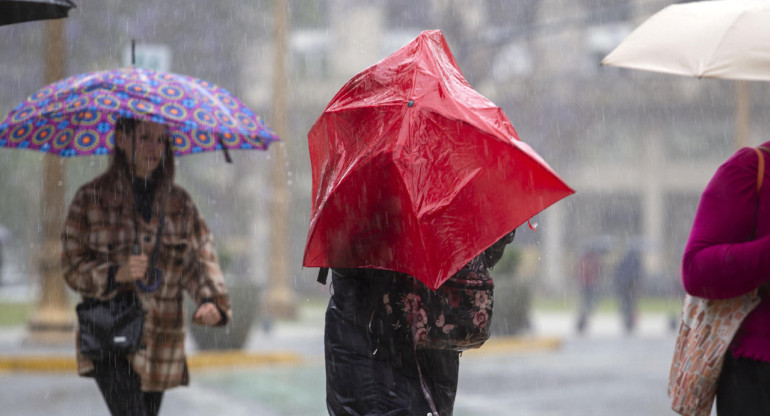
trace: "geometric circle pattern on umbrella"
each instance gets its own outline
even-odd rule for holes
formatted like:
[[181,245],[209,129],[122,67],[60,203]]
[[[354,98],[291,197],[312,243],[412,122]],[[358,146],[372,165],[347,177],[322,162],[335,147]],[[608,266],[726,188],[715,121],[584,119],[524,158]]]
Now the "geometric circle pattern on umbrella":
[[64,157],[109,154],[115,146],[114,128],[118,118],[125,117],[169,125],[169,132],[176,156],[218,150],[224,146],[228,149],[250,149],[265,150],[270,143],[280,139],[262,119],[226,90],[212,83],[189,76],[131,67],[76,75],[47,86],[33,94],[11,111],[0,124],[0,147],[29,149],[52,153]]

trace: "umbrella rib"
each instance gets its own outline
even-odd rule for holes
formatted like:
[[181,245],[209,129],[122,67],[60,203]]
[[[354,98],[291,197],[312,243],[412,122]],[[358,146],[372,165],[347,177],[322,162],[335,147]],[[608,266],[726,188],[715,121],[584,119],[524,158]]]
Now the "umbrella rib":
[[[417,224],[416,228],[418,231],[421,256],[423,258],[424,264],[429,265],[433,263],[430,261],[431,253],[426,248],[425,234],[423,232],[422,227],[420,227],[419,216],[414,205],[414,195],[411,194],[409,185],[405,181],[405,175],[397,175],[400,185],[409,196],[410,209],[409,214],[412,218],[412,223]],[[399,165],[395,165],[396,169],[400,171]],[[430,270],[430,274],[434,274],[435,270]]]
[[720,39],[715,45],[708,57],[708,59],[704,60],[704,65],[707,67],[702,71],[700,71],[700,77],[709,77],[707,74],[708,69],[710,69],[710,63],[717,50],[719,50],[721,46],[725,40],[729,31],[733,28],[737,26],[738,20],[745,15],[745,11],[741,11],[739,15],[738,15],[724,32],[723,36]]

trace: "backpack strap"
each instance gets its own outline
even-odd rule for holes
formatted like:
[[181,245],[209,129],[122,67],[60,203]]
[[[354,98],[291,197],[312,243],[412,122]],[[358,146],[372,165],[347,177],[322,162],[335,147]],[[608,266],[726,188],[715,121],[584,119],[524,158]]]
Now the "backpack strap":
[[326,285],[328,276],[329,268],[324,267],[320,267],[322,268],[319,268],[319,272],[317,278],[317,282]]

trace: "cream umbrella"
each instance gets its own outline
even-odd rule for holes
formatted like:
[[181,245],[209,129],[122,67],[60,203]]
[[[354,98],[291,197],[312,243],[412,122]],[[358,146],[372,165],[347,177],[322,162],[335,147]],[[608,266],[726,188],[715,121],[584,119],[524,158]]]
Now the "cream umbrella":
[[603,65],[620,67],[703,78],[714,78],[738,80],[735,97],[736,105],[736,148],[747,146],[749,129],[748,90],[745,81],[770,81],[770,0],[714,0],[677,4],[668,6],[645,21],[636,29],[615,49],[602,60]]
[[602,64],[606,65],[689,76],[726,79],[770,81],[770,0],[715,0],[670,5],[652,16],[631,33],[620,45],[602,60]]

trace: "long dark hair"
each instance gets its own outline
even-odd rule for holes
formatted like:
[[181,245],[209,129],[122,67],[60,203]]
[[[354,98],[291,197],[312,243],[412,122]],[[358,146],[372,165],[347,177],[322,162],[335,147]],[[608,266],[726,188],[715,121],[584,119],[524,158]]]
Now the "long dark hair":
[[[173,183],[175,174],[174,153],[170,139],[164,140],[164,155],[159,166],[155,170],[152,174],[152,179],[157,185],[157,189],[161,189],[165,190]],[[131,156],[122,150],[115,146],[111,168],[126,173],[131,179],[131,171],[134,167],[131,162]],[[126,137],[134,133],[140,121],[132,118],[120,117],[115,125],[115,136],[119,131]]]

